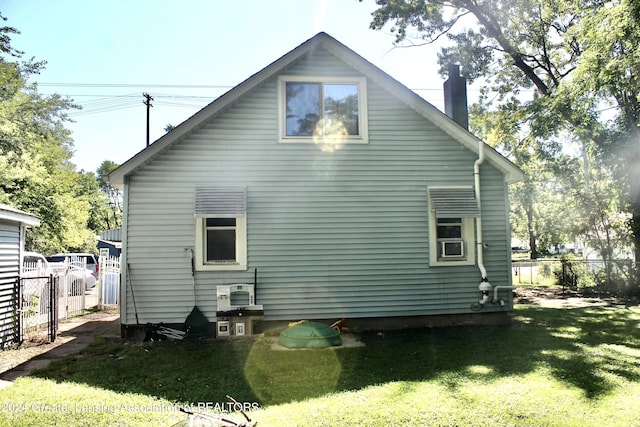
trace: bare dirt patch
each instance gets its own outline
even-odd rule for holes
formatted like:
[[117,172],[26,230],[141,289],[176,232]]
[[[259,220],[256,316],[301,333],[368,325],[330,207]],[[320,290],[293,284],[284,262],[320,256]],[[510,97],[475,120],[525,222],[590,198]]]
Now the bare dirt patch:
[[546,307],[569,308],[573,308],[599,306],[623,306],[638,305],[639,301],[638,298],[628,297],[599,296],[569,289],[536,287],[517,288],[514,292],[514,303],[521,304],[537,305]]
[[45,359],[61,357],[78,351],[91,342],[98,335],[119,337],[118,313],[98,312],[61,322],[59,326],[59,332],[53,344],[47,340],[46,333],[33,336],[27,339],[18,348],[0,350],[0,380],[7,376],[8,372],[35,359]]

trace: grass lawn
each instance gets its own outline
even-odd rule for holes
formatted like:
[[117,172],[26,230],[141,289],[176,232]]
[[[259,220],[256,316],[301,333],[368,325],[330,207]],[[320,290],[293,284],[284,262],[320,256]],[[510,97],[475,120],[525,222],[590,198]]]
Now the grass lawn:
[[0,425],[119,426],[171,425],[185,419],[172,405],[189,403],[221,409],[227,393],[254,409],[250,413],[260,426],[377,426],[398,425],[415,426],[438,425],[513,426],[640,426],[640,307],[543,308],[536,306],[517,306],[511,325],[492,327],[458,327],[387,332],[382,337],[374,333],[359,335],[365,347],[292,351],[274,351],[271,337],[233,341],[162,342],[147,346],[100,340],[77,355],[53,362],[50,366],[0,391]]

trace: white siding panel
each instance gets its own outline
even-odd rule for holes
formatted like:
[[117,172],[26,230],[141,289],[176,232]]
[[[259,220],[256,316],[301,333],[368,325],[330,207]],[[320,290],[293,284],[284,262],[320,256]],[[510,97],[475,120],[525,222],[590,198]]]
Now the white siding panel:
[[7,286],[7,282],[13,285],[13,282],[20,272],[20,265],[19,261],[20,251],[20,228],[18,223],[13,223],[6,221],[0,221],[0,286]]
[[12,298],[14,283],[20,272],[20,227],[18,223],[9,221],[0,220],[0,352],[5,343],[12,341],[14,337],[12,327],[17,307],[12,304]]
[[[348,145],[330,154],[311,144],[278,144],[277,91],[275,77],[136,172],[129,180],[129,212],[126,249],[140,322],[183,322],[194,305],[190,261],[187,250],[195,245],[194,192],[196,186],[247,186],[247,207],[248,270],[244,272],[196,272],[197,304],[211,321],[215,320],[215,296],[216,284],[253,283],[254,269],[258,269],[257,302],[264,305],[267,320],[469,313],[471,303],[479,299],[478,284],[481,276],[475,266],[429,268],[429,252],[427,187],[439,185],[472,185],[475,155],[372,82],[368,82],[369,143]],[[485,239],[490,245],[484,254],[491,282],[508,284],[509,243],[503,177],[491,166],[482,166],[482,211]],[[285,75],[356,75],[352,69],[321,50],[290,68]],[[134,323],[133,303],[127,303],[126,323]]]

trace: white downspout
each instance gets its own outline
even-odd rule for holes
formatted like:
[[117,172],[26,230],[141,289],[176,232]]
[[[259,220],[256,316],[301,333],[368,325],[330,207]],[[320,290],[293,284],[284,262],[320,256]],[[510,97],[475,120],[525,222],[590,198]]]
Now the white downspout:
[[[487,281],[487,273],[483,261],[482,223],[481,214],[476,219],[476,229],[477,251],[477,262],[481,275],[483,281]],[[484,161],[484,156],[483,143],[479,140],[478,158],[474,163],[474,176],[475,196],[479,207],[481,207],[480,175],[480,166]]]
[[[484,267],[483,252],[482,221],[481,216],[477,216],[476,221],[477,258],[477,262],[481,275],[481,282],[478,289],[482,292],[482,299],[478,302],[482,307],[489,302],[494,303],[499,303],[504,306],[504,301],[498,299],[498,291],[503,290],[516,289],[516,286],[511,286],[501,285],[494,287],[489,283],[485,266]],[[481,207],[480,174],[480,166],[484,160],[484,144],[479,140],[479,147],[478,158],[474,163],[474,174],[475,194],[478,205]],[[493,289],[494,295],[492,301],[490,298],[490,293]]]
[[[481,274],[481,282],[478,289],[482,292],[482,299],[478,302],[483,307],[490,299],[490,292],[492,288],[491,284],[488,281],[487,272],[484,265],[483,252],[482,221],[481,214],[476,218],[477,264]],[[480,166],[484,161],[484,146],[483,142],[479,140],[478,145],[478,158],[474,163],[474,183],[476,200],[481,212],[480,170]]]

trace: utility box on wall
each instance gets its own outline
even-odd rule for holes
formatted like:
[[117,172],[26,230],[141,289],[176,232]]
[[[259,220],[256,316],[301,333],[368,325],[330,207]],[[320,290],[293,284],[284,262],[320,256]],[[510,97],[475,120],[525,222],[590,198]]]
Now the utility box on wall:
[[253,324],[257,321],[262,320],[263,316],[261,315],[252,315],[248,316],[240,315],[221,316],[222,312],[218,312],[216,327],[217,337],[221,338],[249,336],[253,335]]
[[237,284],[233,285],[225,285],[217,287],[216,337],[221,338],[229,338],[247,336],[253,335],[253,323],[262,319],[264,313],[262,305],[256,305],[255,300],[254,285],[242,284]]
[[218,318],[217,323],[216,321],[217,329],[216,327],[217,332],[216,336],[221,337],[225,337],[230,336],[229,321],[224,318]]

